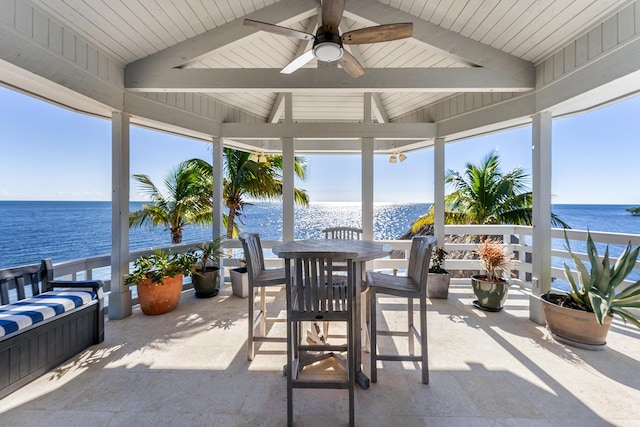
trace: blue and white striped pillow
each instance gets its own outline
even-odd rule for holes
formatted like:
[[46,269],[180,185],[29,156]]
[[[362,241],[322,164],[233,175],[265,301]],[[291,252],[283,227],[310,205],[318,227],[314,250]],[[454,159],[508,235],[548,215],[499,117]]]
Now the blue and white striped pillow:
[[30,326],[88,303],[96,298],[95,292],[87,291],[76,291],[65,290],[61,291],[51,291],[11,304],[0,307],[0,338],[26,328]]

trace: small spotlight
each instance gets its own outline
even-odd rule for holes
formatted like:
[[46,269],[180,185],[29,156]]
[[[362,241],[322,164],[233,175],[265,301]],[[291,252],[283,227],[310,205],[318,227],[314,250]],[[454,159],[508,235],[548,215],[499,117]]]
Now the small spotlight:
[[403,153],[400,153],[399,158],[399,159],[402,163],[405,159],[406,161],[407,156]]
[[397,162],[397,158],[396,153],[393,153],[390,157],[389,162],[391,163],[395,163]]

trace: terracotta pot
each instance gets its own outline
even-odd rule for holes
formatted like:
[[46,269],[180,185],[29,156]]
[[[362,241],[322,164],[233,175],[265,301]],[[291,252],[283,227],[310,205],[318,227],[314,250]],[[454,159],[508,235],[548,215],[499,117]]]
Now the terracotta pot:
[[600,325],[597,320],[594,313],[560,306],[547,300],[547,295],[542,295],[541,298],[543,310],[549,330],[557,336],[564,339],[564,342],[584,348],[603,346],[606,344],[606,339],[612,320],[612,316],[606,316],[604,320],[604,325]]
[[503,279],[499,279],[498,281],[488,281],[486,275],[474,275],[471,277],[472,287],[478,303],[473,302],[478,308],[485,309],[489,311],[500,311],[503,307],[508,295],[508,290],[509,286],[507,281]]
[[191,279],[195,292],[195,296],[199,298],[207,298],[215,296],[219,293],[219,267],[206,267],[205,271],[197,270],[192,274]]
[[448,292],[450,281],[450,273],[428,273],[427,288],[427,295],[429,298],[444,299],[448,299]]
[[140,306],[144,314],[151,315],[163,314],[172,311],[177,305],[180,298],[183,286],[183,275],[179,274],[173,277],[165,277],[162,283],[152,284],[148,278],[137,285],[137,290]]

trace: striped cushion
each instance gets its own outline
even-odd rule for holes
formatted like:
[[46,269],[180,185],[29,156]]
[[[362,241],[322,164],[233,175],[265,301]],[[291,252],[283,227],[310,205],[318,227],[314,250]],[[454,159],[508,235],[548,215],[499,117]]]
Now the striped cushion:
[[0,307],[0,338],[26,328],[30,326],[88,303],[96,298],[95,292],[87,291],[79,291],[64,290],[60,291],[51,291],[11,304]]

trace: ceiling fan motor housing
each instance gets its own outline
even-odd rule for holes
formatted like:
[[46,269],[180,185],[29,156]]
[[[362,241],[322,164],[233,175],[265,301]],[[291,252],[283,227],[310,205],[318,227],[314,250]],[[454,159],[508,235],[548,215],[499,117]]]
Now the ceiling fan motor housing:
[[341,58],[343,54],[342,38],[338,35],[323,31],[321,26],[316,35],[313,50],[314,55],[319,61],[332,62]]

